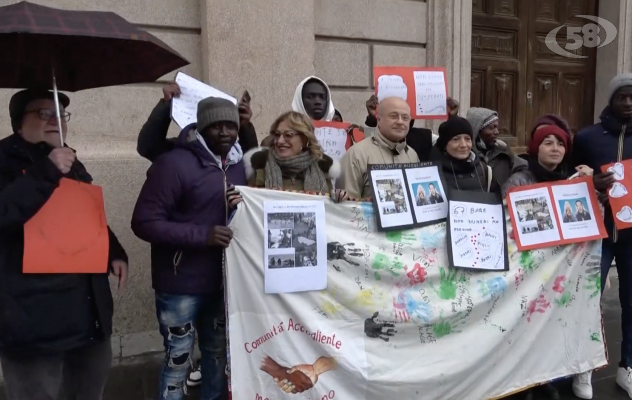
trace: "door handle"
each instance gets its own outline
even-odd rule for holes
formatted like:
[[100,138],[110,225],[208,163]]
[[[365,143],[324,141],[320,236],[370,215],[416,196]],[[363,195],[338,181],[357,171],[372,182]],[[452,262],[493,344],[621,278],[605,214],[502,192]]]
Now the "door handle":
[[528,91],[527,94],[527,102],[530,106],[532,102],[532,92]]

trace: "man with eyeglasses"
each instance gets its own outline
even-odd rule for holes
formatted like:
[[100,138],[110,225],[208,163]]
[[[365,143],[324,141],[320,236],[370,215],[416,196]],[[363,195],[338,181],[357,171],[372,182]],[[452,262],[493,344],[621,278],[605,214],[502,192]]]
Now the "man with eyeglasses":
[[[65,139],[70,115],[65,109],[70,101],[66,95],[59,94],[60,114],[62,118],[60,131],[55,111],[54,96],[50,91],[26,90],[17,93],[11,98],[9,109],[13,134],[0,141],[0,306],[0,358],[8,400],[58,399],[62,397],[89,400],[101,400],[112,358],[111,342],[113,306],[108,274],[23,274],[24,226],[47,202],[64,177],[87,183],[93,180],[71,148],[61,146],[61,136]],[[127,255],[114,234],[108,228],[109,240],[108,270],[119,278],[119,287],[123,287],[127,277]]]

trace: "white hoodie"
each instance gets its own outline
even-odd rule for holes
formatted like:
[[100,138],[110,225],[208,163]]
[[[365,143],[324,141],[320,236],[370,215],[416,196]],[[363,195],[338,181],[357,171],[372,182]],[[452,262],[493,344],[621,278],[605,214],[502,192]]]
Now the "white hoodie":
[[334,105],[331,98],[331,93],[329,88],[327,84],[321,79],[315,76],[311,76],[306,78],[297,86],[294,97],[292,103],[292,107],[293,111],[301,113],[307,115],[302,99],[302,91],[304,86],[308,81],[313,80],[318,80],[325,86],[327,93],[329,99],[325,116],[321,119],[324,121],[332,121],[335,114],[335,110]]

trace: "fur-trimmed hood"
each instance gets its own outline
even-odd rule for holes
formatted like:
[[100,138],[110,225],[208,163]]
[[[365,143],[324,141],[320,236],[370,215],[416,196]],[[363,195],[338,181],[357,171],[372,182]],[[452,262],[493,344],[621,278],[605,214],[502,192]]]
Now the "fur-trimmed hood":
[[[250,150],[242,156],[246,172],[246,178],[249,179],[254,175],[256,170],[264,169],[268,159],[268,153],[270,149],[263,147],[259,147]],[[340,177],[341,173],[341,167],[339,162],[324,154],[322,159],[317,162],[319,166],[328,179],[336,179]]]

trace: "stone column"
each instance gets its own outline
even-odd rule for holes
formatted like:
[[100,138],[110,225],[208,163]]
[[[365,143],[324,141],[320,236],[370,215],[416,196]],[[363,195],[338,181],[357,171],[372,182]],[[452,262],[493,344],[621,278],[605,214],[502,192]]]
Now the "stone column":
[[[460,115],[464,116],[470,105],[471,55],[472,7],[471,0],[428,0],[427,24],[428,28],[427,43],[427,66],[442,66],[447,68],[447,75],[449,95],[460,102],[461,110]],[[434,121],[431,128],[436,132],[440,121]]]
[[244,90],[248,90],[252,97],[253,122],[259,134],[259,139],[266,135],[272,122],[283,112],[291,109],[291,103],[296,86],[300,81],[314,72],[314,0],[200,0],[201,12],[202,58],[202,75],[205,82],[240,99]]
[[[596,71],[595,82],[595,101],[594,118],[598,123],[600,114],[609,101],[607,94],[610,80],[615,76],[621,73],[628,72],[632,72],[632,1],[626,0],[610,0],[608,1],[600,1],[599,8],[599,17],[603,18],[614,24],[617,28],[617,35],[616,40],[606,46],[597,49]],[[602,28],[601,39],[605,41],[605,34]]]

